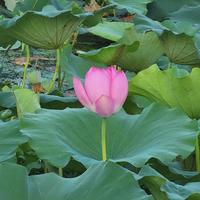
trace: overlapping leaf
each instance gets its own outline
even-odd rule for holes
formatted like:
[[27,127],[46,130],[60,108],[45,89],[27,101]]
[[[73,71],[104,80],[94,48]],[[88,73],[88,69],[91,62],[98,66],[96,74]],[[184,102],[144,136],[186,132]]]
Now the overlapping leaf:
[[200,108],[199,104],[200,100],[199,90],[200,80],[200,72],[199,68],[193,68],[191,74],[184,70],[179,70],[176,68],[170,68],[164,71],[159,70],[157,66],[154,65],[147,69],[142,71],[131,80],[129,89],[131,94],[136,95],[140,95],[157,102],[168,105],[172,107],[179,107],[191,117],[194,118],[200,118]]
[[[77,29],[83,19],[83,15],[82,17],[75,15],[69,10],[58,11],[53,6],[46,6],[43,10],[39,12],[33,11],[29,11],[20,17],[16,17],[11,19],[5,19],[0,22],[0,26],[7,30],[7,35],[12,37],[34,47],[38,48],[49,49],[56,49],[62,46],[66,40],[69,40],[72,35]],[[4,40],[4,38],[1,38],[1,44]]]
[[169,57],[170,61],[177,64],[181,64],[197,66],[200,64],[200,56],[198,48],[196,46],[194,41],[192,37],[188,36],[185,33],[176,35],[171,32],[168,31],[164,32],[164,33],[161,38],[163,42],[165,55],[166,54]]
[[[139,41],[139,47],[134,51],[124,51],[119,55],[116,56],[117,59],[113,59],[112,46],[105,47],[100,49],[88,52],[81,53],[80,56],[94,61],[101,62],[108,64],[118,64],[123,68],[127,69],[131,71],[140,71],[140,70],[148,67],[157,61],[163,53],[163,47],[161,42],[159,38],[155,32],[151,31],[143,33],[137,32],[135,28],[128,23],[123,25],[119,22],[107,22],[98,25],[90,30],[93,34],[109,39],[128,46],[133,45],[134,42]],[[110,60],[115,61],[112,63],[110,63]],[[152,44],[154,44],[154,48],[152,48]],[[115,30],[113,33],[113,29]]]
[[65,179],[56,175],[52,173],[41,175],[32,176],[28,177],[25,168],[16,165],[12,165],[8,164],[0,165],[0,179],[5,181],[0,181],[0,196],[5,200],[16,199],[25,200],[29,199],[30,200],[42,200],[46,199],[51,200],[61,200],[65,199],[74,200],[94,200],[92,199],[99,200],[111,199],[120,200],[122,199],[127,200],[148,200],[153,199],[149,196],[141,189],[131,173],[115,164],[111,162],[102,163],[91,167],[82,175],[76,178]]
[[[119,113],[108,119],[107,120],[107,158],[116,162],[125,161],[139,167],[143,165],[146,161],[152,157],[156,157],[162,161],[167,162],[174,159],[178,155],[186,156],[193,151],[196,134],[197,126],[196,122],[192,121],[185,115],[181,112],[158,105],[152,105],[144,110],[142,114],[133,116],[125,113]],[[95,114],[84,109],[67,109],[62,111],[52,110],[43,110],[37,114],[31,114],[26,116],[22,121],[22,133],[30,138],[30,144],[41,159],[45,159],[55,166],[62,167],[67,164],[71,156],[82,163],[87,166],[93,163],[96,163],[102,160],[101,147],[101,118]]]
[[0,162],[6,161],[11,159],[15,158],[16,152],[17,149],[20,144],[25,143],[28,139],[27,137],[22,135],[19,131],[19,121],[15,120],[7,122],[1,122],[0,120]]

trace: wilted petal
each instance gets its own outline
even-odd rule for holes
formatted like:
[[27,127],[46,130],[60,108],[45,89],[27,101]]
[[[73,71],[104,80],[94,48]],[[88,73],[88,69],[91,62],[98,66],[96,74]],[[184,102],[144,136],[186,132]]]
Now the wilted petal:
[[81,82],[78,78],[74,77],[73,80],[73,82],[75,93],[78,99],[81,103],[83,105],[86,107],[90,107],[91,105],[91,103],[83,86]]
[[107,97],[109,96],[102,95],[95,103],[96,111],[99,115],[103,117],[107,117],[111,115],[112,115],[112,114],[114,110],[114,103],[112,99],[113,98]]
[[92,102],[96,102],[97,98],[98,100],[102,95],[109,96],[110,94],[110,79],[109,75],[106,70],[107,69],[95,68],[97,67],[93,67],[87,72],[85,80],[85,89],[89,98]]
[[116,112],[121,108],[125,101],[128,94],[128,81],[126,76],[124,72],[120,71],[122,72],[119,71],[117,75],[113,78],[111,85],[111,96],[115,104],[114,111],[115,112]]

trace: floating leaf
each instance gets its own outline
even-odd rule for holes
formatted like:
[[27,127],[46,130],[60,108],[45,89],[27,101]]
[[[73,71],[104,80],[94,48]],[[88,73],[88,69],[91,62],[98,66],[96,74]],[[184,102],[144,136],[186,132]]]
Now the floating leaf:
[[[151,158],[155,157],[164,162],[172,161],[177,155],[188,156],[194,149],[194,144],[196,136],[197,125],[195,121],[191,121],[186,115],[179,111],[161,106],[156,104],[145,108],[141,115],[131,115],[121,112],[107,119],[107,158],[116,162],[125,161],[131,163],[136,166],[140,167]],[[22,120],[22,133],[30,138],[30,145],[36,152],[41,159],[46,159],[53,165],[60,167],[65,166],[68,162],[71,155],[77,160],[87,166],[102,160],[101,147],[101,118],[95,114],[85,109],[72,109],[68,108],[64,110],[43,110],[36,114],[27,114]]]

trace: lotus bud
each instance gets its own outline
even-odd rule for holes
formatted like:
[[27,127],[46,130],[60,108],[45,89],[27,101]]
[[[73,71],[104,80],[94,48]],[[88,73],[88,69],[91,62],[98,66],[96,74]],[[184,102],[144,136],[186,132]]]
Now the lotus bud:
[[91,67],[89,71],[86,73],[84,86],[81,81],[81,80],[75,77],[73,79],[75,93],[77,97],[81,103],[83,105],[90,110],[96,113],[102,117],[108,117],[120,110],[126,99],[128,92],[128,81],[126,76],[123,71],[119,71],[114,67],[113,66],[106,68],[101,68]]

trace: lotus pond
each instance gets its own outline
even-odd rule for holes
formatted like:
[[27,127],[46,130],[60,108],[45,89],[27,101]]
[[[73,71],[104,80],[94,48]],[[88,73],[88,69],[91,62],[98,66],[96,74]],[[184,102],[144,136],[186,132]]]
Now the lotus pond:
[[199,135],[200,97],[200,0],[167,0],[13,0],[5,0],[0,2],[0,139],[0,200],[155,200],[200,200],[200,139]]

